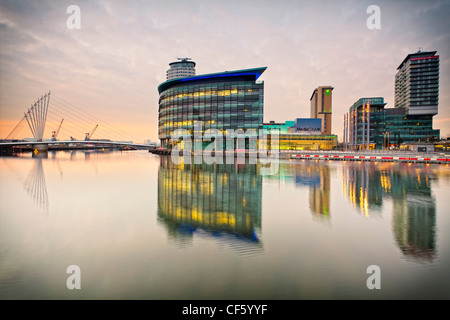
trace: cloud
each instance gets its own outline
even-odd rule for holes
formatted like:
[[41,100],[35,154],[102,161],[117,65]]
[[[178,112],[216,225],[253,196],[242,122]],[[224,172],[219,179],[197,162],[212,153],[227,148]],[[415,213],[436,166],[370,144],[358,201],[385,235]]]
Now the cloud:
[[[2,43],[0,54],[0,115],[9,121],[19,121],[24,110],[39,96],[49,89],[75,105],[96,114],[109,123],[129,127],[129,123],[136,123],[135,134],[142,139],[157,139],[158,84],[164,81],[168,63],[180,56],[188,56],[197,62],[197,74],[263,66],[269,67],[262,77],[265,82],[265,120],[283,121],[309,116],[309,99],[314,88],[324,84],[333,86],[333,132],[342,135],[342,116],[357,99],[368,96],[383,96],[390,107],[394,106],[394,76],[398,65],[407,54],[419,50],[437,50],[441,56],[440,115],[450,115],[450,98],[445,89],[450,85],[449,63],[450,49],[448,16],[450,5],[447,1],[378,1],[381,11],[381,30],[366,29],[367,9],[371,1],[186,1],[165,1],[76,1],[81,10],[81,30],[69,30],[66,26],[68,1],[1,1],[0,6],[0,35]],[[0,136],[5,137],[9,132],[2,126]],[[436,122],[445,126],[450,131],[446,122]]]

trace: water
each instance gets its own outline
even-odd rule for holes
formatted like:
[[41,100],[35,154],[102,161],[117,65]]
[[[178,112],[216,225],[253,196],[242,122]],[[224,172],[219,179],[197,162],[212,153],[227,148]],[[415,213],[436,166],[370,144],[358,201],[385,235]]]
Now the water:
[[[448,199],[450,188],[450,167],[443,165],[343,162],[303,160],[282,160],[275,176],[262,175],[261,165],[173,165],[168,157],[161,157],[142,151],[108,153],[101,152],[52,152],[45,158],[32,158],[31,154],[0,158],[0,299],[450,299],[450,212]],[[366,285],[369,265],[380,266],[381,289],[369,290]],[[65,272],[70,265],[79,265],[81,289],[68,290],[66,283],[70,274]]]

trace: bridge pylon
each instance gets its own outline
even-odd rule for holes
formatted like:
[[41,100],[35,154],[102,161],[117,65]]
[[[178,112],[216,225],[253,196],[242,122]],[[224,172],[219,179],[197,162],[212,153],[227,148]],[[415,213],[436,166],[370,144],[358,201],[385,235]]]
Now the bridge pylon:
[[50,91],[44,95],[33,104],[28,111],[24,113],[24,116],[34,137],[38,141],[42,141],[44,133],[47,116],[49,102],[50,100]]

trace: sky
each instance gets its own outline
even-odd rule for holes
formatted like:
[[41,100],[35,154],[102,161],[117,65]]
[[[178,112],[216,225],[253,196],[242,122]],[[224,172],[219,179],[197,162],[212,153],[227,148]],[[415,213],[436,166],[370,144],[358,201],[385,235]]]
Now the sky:
[[[167,65],[181,57],[188,57],[195,61],[197,74],[203,74],[259,67],[268,67],[259,80],[264,80],[264,123],[273,120],[278,122],[310,117],[310,96],[317,86],[333,85],[333,114],[332,131],[342,141],[344,115],[355,101],[363,97],[384,97],[388,107],[394,107],[394,81],[397,68],[407,55],[419,51],[436,51],[440,58],[440,81],[439,114],[434,117],[434,128],[441,130],[441,138],[450,135],[450,1],[426,1],[404,0],[376,1],[326,0],[306,1],[195,0],[61,1],[0,0],[0,138],[5,138],[23,117],[24,113],[39,97],[51,90],[50,105],[60,112],[59,116],[64,117],[64,111],[56,108],[63,102],[101,121],[98,134],[108,135],[108,131],[100,129],[104,123],[121,131],[124,139],[139,142],[149,139],[157,142],[158,100],[157,86],[166,80]],[[366,24],[374,12],[366,13],[370,4],[380,7],[380,29],[369,29]],[[67,22],[73,22],[72,11],[66,12],[70,4],[80,7],[80,29],[70,29]],[[45,139],[59,123],[58,114],[48,121]],[[60,132],[69,135],[68,128],[63,124]],[[22,130],[21,134],[30,138],[30,131]],[[93,127],[91,122],[84,125]],[[76,124],[72,123],[72,133]]]

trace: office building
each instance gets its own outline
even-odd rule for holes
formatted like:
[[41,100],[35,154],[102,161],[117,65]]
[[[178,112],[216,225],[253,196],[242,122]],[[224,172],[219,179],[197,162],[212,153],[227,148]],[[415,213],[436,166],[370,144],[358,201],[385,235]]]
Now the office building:
[[356,150],[381,149],[400,149],[407,145],[437,142],[440,138],[440,131],[433,128],[433,116],[438,113],[439,88],[439,58],[436,51],[424,52],[418,51],[417,53],[409,54],[398,67],[395,77],[395,108],[385,108],[384,98],[361,98],[350,107],[349,113],[344,115],[344,147]]
[[[277,149],[281,151],[331,150],[336,149],[337,145],[337,135],[324,135],[320,134],[320,119],[298,118],[294,121],[286,121],[283,123],[276,123],[274,120],[263,124],[264,134],[269,135],[270,138],[266,140],[268,149],[272,150]],[[273,144],[272,138],[275,133],[277,138]],[[315,130],[311,130],[312,127]]]
[[[172,135],[176,129],[183,129],[190,134],[192,138],[203,135],[207,129],[216,129],[225,135],[232,130],[242,129],[245,133],[248,129],[255,129],[256,134],[263,129],[263,110],[264,82],[257,80],[266,69],[266,67],[199,75],[190,77],[167,80],[158,86],[159,98],[159,112],[158,135],[163,148],[172,149],[178,141],[172,141]],[[203,150],[212,141],[202,141]],[[225,146],[225,138],[223,150],[229,150],[229,145]],[[201,124],[201,130],[197,129],[198,124]],[[246,149],[250,141],[246,140]]]
[[439,140],[440,131],[432,128],[432,115],[408,115],[405,108],[385,108],[386,104],[383,97],[375,97],[373,98],[363,98],[359,99],[350,107],[349,111],[344,117],[344,148],[355,150],[390,149],[399,149],[402,144],[406,144],[418,142],[431,142]]
[[362,98],[357,100],[350,108],[349,113],[345,115],[346,122],[344,124],[344,129],[347,128],[347,132],[344,135],[344,145],[346,145],[352,149],[380,149],[383,144],[383,135],[385,131],[385,117],[384,106],[385,108],[384,98],[380,97],[373,98]]
[[331,135],[332,123],[332,91],[334,88],[330,86],[320,86],[314,90],[310,99],[310,117],[316,119],[322,119],[322,134],[327,135]]
[[[331,150],[336,149],[337,145],[337,135],[311,135],[299,133],[288,133],[286,134],[280,134],[279,139],[277,143],[279,146],[279,150],[284,151],[289,151],[324,150]],[[270,145],[267,149],[273,149]]]
[[437,51],[424,52],[418,51],[417,53],[409,54],[397,68],[398,71],[395,77],[395,108],[400,108],[405,109],[406,115],[436,115],[438,112],[439,88],[439,56],[436,55]]

